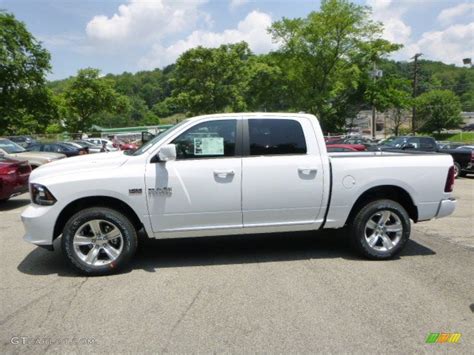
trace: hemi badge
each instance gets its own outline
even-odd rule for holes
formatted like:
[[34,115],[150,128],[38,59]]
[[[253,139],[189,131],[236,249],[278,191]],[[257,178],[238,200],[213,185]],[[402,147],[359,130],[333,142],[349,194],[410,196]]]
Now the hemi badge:
[[137,188],[133,189],[129,189],[129,194],[142,194],[142,189],[140,188]]

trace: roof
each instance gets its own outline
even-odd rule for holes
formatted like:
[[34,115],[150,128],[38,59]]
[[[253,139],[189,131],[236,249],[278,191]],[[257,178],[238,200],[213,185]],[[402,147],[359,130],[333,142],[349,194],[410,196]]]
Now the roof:
[[105,128],[95,125],[92,126],[93,129],[104,133],[109,133],[130,132],[140,132],[155,128],[160,129],[167,129],[173,126],[172,124],[168,124],[166,125],[142,126],[125,127],[113,128]]
[[197,116],[188,119],[192,121],[197,120],[205,118],[212,118],[214,117],[223,118],[230,117],[228,118],[237,117],[250,117],[259,116],[259,118],[263,118],[286,117],[293,117],[312,118],[316,118],[314,115],[306,113],[302,113],[280,112],[242,112],[238,113],[223,113],[209,114]]

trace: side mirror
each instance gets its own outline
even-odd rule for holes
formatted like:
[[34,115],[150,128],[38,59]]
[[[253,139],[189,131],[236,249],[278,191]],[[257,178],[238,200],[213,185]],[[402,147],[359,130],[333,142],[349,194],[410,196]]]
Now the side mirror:
[[175,160],[177,155],[176,150],[176,145],[174,144],[168,144],[161,147],[158,153],[158,161],[163,162]]

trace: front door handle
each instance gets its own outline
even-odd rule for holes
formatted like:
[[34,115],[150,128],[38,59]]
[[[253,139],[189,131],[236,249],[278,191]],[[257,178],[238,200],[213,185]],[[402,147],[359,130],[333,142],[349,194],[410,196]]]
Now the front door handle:
[[298,172],[302,173],[303,174],[309,174],[315,172],[317,172],[317,169],[313,167],[300,167],[299,169],[298,167]]
[[215,176],[222,178],[229,176],[231,176],[235,175],[235,174],[234,170],[215,170],[214,173]]

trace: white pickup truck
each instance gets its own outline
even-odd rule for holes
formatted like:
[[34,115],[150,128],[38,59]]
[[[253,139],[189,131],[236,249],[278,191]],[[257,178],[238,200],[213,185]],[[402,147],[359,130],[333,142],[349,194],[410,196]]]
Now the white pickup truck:
[[313,230],[347,227],[355,248],[364,256],[373,259],[387,259],[401,251],[410,236],[411,220],[418,222],[446,216],[453,212],[457,203],[451,196],[454,180],[453,160],[450,155],[432,153],[422,154],[407,154],[395,152],[338,153],[328,156],[317,118],[309,114],[247,113],[202,116],[188,119],[166,131],[134,152],[120,152],[68,158],[37,169],[30,176],[31,205],[22,213],[27,241],[49,249],[53,249],[53,241],[60,236],[63,252],[71,266],[83,274],[93,275],[113,273],[128,263],[137,248],[137,232],[143,229],[150,238],[165,238]]

